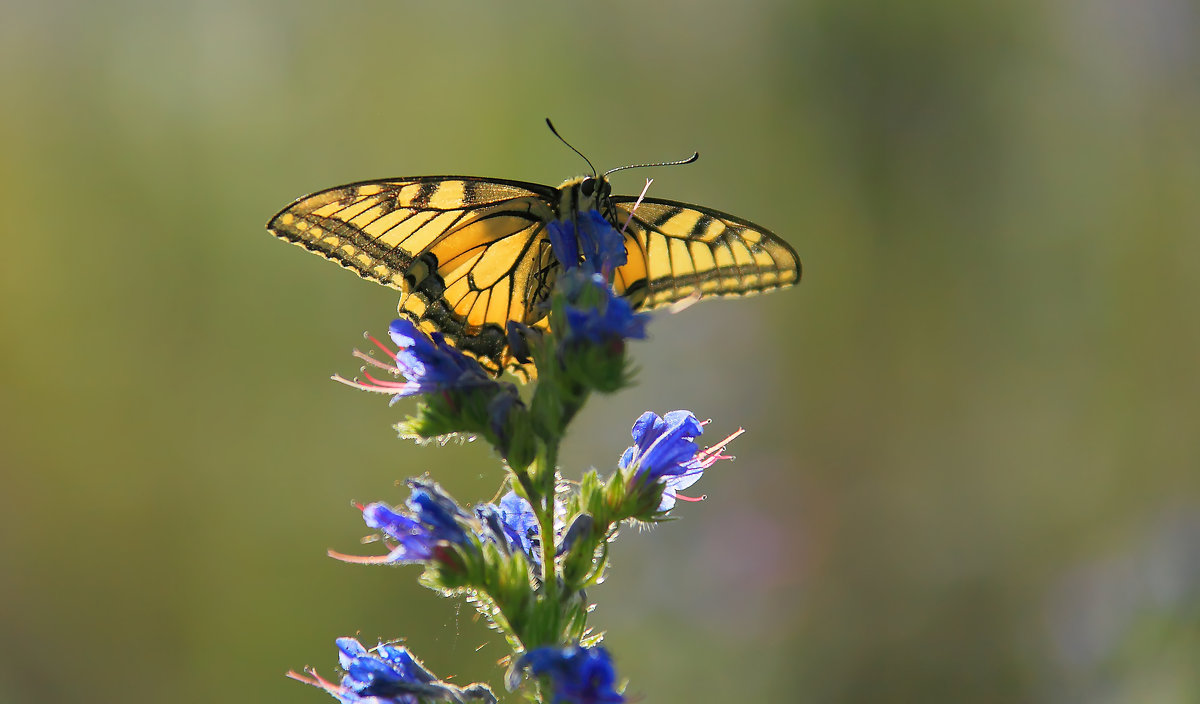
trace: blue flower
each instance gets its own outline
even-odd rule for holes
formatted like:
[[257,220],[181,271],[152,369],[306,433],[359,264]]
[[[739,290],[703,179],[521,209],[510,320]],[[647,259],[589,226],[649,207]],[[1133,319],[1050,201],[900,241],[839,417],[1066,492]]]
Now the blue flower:
[[436,483],[417,480],[408,480],[413,490],[406,504],[407,513],[399,512],[379,501],[362,507],[364,521],[369,527],[380,532],[394,543],[387,556],[367,557],[350,556],[334,552],[328,554],[342,561],[372,564],[408,564],[428,561],[436,556],[438,546],[443,543],[466,545],[470,539],[462,524],[471,519]]
[[595,344],[602,344],[619,339],[644,339],[646,335],[645,327],[650,315],[644,313],[634,313],[631,305],[625,298],[615,295],[601,274],[593,274],[575,284],[576,290],[568,293],[568,301],[572,302],[565,307],[568,331],[567,340],[584,339]]
[[383,644],[369,651],[354,638],[338,638],[337,642],[340,665],[346,673],[339,684],[334,684],[313,673],[309,678],[293,672],[289,673],[292,678],[321,688],[344,704],[417,704],[421,701],[445,700],[456,701],[476,699],[494,704],[495,698],[486,686],[477,684],[462,689],[440,681],[417,661],[405,647]]
[[632,437],[635,444],[624,451],[618,466],[623,470],[635,465],[637,478],[650,482],[659,481],[663,476],[683,474],[686,470],[685,465],[697,454],[698,447],[694,440],[703,433],[703,426],[690,411],[678,410],[667,413],[663,418],[648,410],[632,426]]
[[513,491],[509,491],[500,499],[499,508],[506,532],[511,540],[524,552],[528,555],[537,558],[537,550],[539,546],[539,526],[537,518],[530,503]]
[[382,644],[372,654],[354,638],[341,638],[336,641],[339,649],[339,662],[346,673],[340,685],[356,698],[373,697],[385,697],[407,702],[415,702],[417,697],[412,690],[413,684],[427,684],[436,681],[435,677],[416,661],[406,648]]
[[364,372],[365,381],[349,380],[335,375],[335,380],[363,390],[394,394],[393,403],[403,397],[440,391],[467,389],[497,385],[477,362],[446,342],[440,333],[426,334],[408,319],[396,319],[389,326],[389,335],[399,349],[395,353],[374,338],[370,338],[392,361],[391,365],[355,349],[355,356],[378,368],[405,378],[404,382],[383,380]]
[[[611,354],[615,350],[623,350],[621,343],[628,338],[642,339],[646,336],[645,327],[649,316],[644,313],[635,313],[629,301],[615,294],[610,284],[613,272],[628,260],[623,235],[615,230],[596,210],[577,214],[577,219],[551,222],[547,228],[553,251],[564,269],[557,277],[556,294],[561,297],[565,319],[563,342],[568,345],[586,342],[604,349],[607,356],[620,360],[624,356]],[[600,377],[608,376],[612,370],[603,369]]]
[[505,554],[518,550],[522,552],[531,563],[541,564],[538,520],[529,502],[512,491],[508,491],[501,499],[499,505],[491,504],[482,504],[476,507],[476,515],[489,530],[491,540],[501,546]]
[[740,429],[712,447],[700,451],[695,439],[703,433],[703,425],[689,410],[675,410],[662,417],[648,410],[633,424],[632,435],[635,444],[625,450],[617,465],[622,471],[634,467],[633,483],[644,486],[660,481],[663,485],[663,496],[657,511],[666,511],[673,507],[677,499],[691,500],[677,493],[698,481],[704,471],[720,460],[731,458],[722,454],[726,445],[742,433]]
[[580,704],[621,703],[626,700],[616,689],[616,672],[609,654],[603,646],[586,648],[576,644],[564,647],[548,646],[534,649],[525,654],[519,662],[519,667],[528,667],[534,676],[549,676],[552,684],[555,704]]
[[431,532],[437,539],[462,544],[467,541],[467,534],[459,521],[469,521],[470,517],[434,482],[411,479],[407,482],[413,490],[406,504],[414,512],[418,520],[430,528]]
[[601,272],[608,278],[614,270],[628,262],[623,235],[615,230],[612,226],[599,212],[592,210],[579,214],[576,221],[558,220],[548,223],[547,230],[553,252],[565,270],[581,267],[591,272]]
[[363,507],[362,511],[365,523],[370,527],[379,531],[396,542],[396,546],[390,550],[383,562],[398,564],[425,561],[432,557],[436,543],[432,531],[415,519],[396,512],[382,502],[376,502]]

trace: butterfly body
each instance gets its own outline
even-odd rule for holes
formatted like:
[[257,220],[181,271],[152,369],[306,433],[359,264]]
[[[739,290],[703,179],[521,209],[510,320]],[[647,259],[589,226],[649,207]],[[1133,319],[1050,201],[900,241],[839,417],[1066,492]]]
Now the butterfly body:
[[572,178],[556,188],[529,182],[458,176],[435,176],[366,181],[328,189],[300,198],[274,216],[266,227],[275,235],[332,260],[366,278],[402,291],[398,313],[428,332],[437,331],[495,375],[510,367],[532,376],[533,366],[516,363],[504,332],[509,321],[546,329],[546,305],[561,267],[551,250],[545,227],[554,220],[572,220],[591,209],[599,212],[624,236],[628,262],[614,271],[613,290],[629,299],[635,309],[650,309],[689,297],[747,295],[790,285],[800,279],[800,260],[789,245],[765,229],[744,220],[703,207],[665,200],[611,195],[610,183],[602,176]]

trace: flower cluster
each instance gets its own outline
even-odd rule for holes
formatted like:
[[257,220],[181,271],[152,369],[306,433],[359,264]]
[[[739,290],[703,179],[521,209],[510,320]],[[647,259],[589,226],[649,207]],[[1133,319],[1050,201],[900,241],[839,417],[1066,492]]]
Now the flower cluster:
[[583,275],[567,273],[566,299],[568,303],[565,310],[568,327],[567,342],[584,342],[602,346],[614,346],[626,339],[644,339],[646,335],[645,327],[649,316],[644,313],[634,313],[631,304],[624,298],[614,295],[603,275],[598,273]]
[[[398,426],[403,435],[427,439],[457,433],[484,437],[506,461],[508,491],[495,503],[481,503],[467,510],[430,478],[408,479],[410,495],[401,507],[379,502],[359,506],[365,522],[385,549],[385,554],[358,557],[330,551],[335,559],[362,564],[423,566],[422,583],[445,595],[464,595],[511,645],[513,653],[505,683],[511,691],[530,679],[533,699],[549,704],[623,704],[626,698],[609,654],[586,625],[590,608],[585,591],[603,581],[610,546],[622,521],[658,521],[680,501],[700,500],[680,494],[725,456],[724,449],[740,430],[708,449],[696,444],[705,426],[690,411],[646,412],[632,426],[633,444],[603,474],[591,469],[576,486],[563,483],[557,469],[557,450],[569,422],[592,391],[610,392],[630,383],[624,341],[644,338],[647,318],[613,290],[609,280],[626,259],[625,240],[599,212],[586,212],[574,220],[551,223],[547,231],[558,266],[546,274],[555,282],[546,325],[508,324],[510,352],[518,362],[536,364],[537,386],[523,397],[514,385],[493,379],[475,359],[408,320],[393,321],[388,332],[395,350],[371,338],[384,357],[355,352],[368,366],[361,379],[334,378],[358,389],[417,399],[416,413]],[[495,703],[491,690],[481,683],[460,688],[437,679],[404,647],[387,644],[368,650],[352,637],[337,641],[344,675],[336,685],[312,672],[292,677],[322,689],[344,704],[415,704],[432,701]]]
[[534,677],[547,677],[550,681],[553,694],[553,704],[622,704],[626,698],[616,689],[617,677],[611,657],[603,646],[586,647],[576,644],[564,646],[547,646],[535,649],[522,656],[518,663],[518,668],[527,668]]
[[[648,314],[634,312],[628,300],[615,294],[610,284],[613,272],[628,261],[624,238],[596,210],[579,214],[577,222],[561,221],[551,223],[547,229],[554,253],[563,268],[559,281],[567,332],[562,343],[571,352],[586,351],[576,355],[587,365],[587,351],[598,350],[609,359],[622,357],[625,339],[644,339]],[[589,366],[600,369],[594,376],[606,380],[611,374],[604,371],[603,365],[593,363]],[[615,390],[616,386],[602,390]]]
[[364,371],[366,382],[350,381],[340,377],[336,379],[356,388],[393,395],[392,404],[406,396],[448,391],[462,391],[477,388],[486,388],[495,384],[478,363],[447,343],[441,333],[435,332],[428,336],[411,321],[404,319],[393,320],[389,328],[389,336],[400,349],[394,352],[372,337],[373,342],[392,360],[390,364],[356,351],[355,355],[372,365],[404,378],[403,382],[381,380]]
[[373,337],[369,338],[391,362],[386,362],[355,349],[354,356],[405,381],[393,381],[376,377],[365,366],[362,371],[363,379],[348,379],[335,375],[335,380],[357,389],[392,395],[392,404],[408,396],[419,396],[418,414],[397,426],[402,436],[421,438],[441,437],[456,433],[479,434],[487,438],[507,460],[517,463],[528,462],[527,448],[514,441],[528,424],[528,413],[515,386],[492,379],[478,362],[447,343],[440,333],[427,334],[408,319],[393,320],[389,328],[389,336],[399,349],[395,352]]
[[612,227],[598,211],[579,213],[575,221],[555,221],[548,224],[547,231],[554,255],[563,268],[569,271],[579,269],[589,273],[602,273],[607,280],[615,269],[627,263],[627,253],[623,236]]
[[379,501],[361,507],[365,523],[371,528],[379,531],[386,540],[390,539],[389,554],[377,557],[355,557],[334,553],[330,555],[347,562],[397,564],[420,563],[428,561],[436,555],[440,546],[451,545],[466,545],[468,541],[467,527],[470,517],[435,483],[411,478],[408,482],[413,491],[406,503],[408,512],[400,512]]
[[357,639],[337,638],[340,666],[346,673],[338,684],[325,680],[314,672],[307,676],[292,672],[288,674],[294,679],[322,688],[344,704],[418,704],[423,701],[446,701],[462,703],[477,701],[486,704],[495,704],[497,700],[489,687],[479,683],[460,688],[439,680],[422,665],[405,647],[382,643],[372,651],[365,648]]

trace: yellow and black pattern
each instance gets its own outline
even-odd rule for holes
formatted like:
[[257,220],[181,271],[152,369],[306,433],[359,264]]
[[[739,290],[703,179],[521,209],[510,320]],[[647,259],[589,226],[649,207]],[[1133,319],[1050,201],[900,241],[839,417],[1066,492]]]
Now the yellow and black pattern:
[[636,308],[653,309],[688,297],[745,296],[791,285],[801,278],[799,257],[788,244],[763,228],[736,217],[698,206],[658,199],[644,199],[635,206],[634,198],[614,197],[610,200],[618,212],[619,228],[624,227],[628,262],[615,273],[614,289],[631,300]]
[[473,356],[495,374],[510,363],[504,329],[507,320],[536,324],[533,308],[549,295],[544,273],[553,260],[544,233],[545,224],[555,216],[552,207],[555,188],[478,178],[450,176],[363,182],[329,189],[301,198],[275,216],[267,226],[274,234],[334,261],[368,279],[403,291],[398,313],[427,332],[440,331],[453,344]]
[[633,197],[609,197],[609,184],[603,176],[572,179],[557,188],[526,182],[456,176],[439,176],[361,182],[329,189],[299,199],[272,218],[267,227],[273,234],[332,260],[362,276],[402,292],[398,313],[426,332],[441,332],[450,343],[479,361],[494,376],[508,368],[529,379],[537,370],[514,359],[504,331],[509,320],[547,330],[546,305],[561,267],[551,252],[545,226],[557,219],[574,219],[579,212],[596,209],[624,234],[629,261],[614,273],[614,290],[629,299],[635,309],[651,309],[690,297],[747,295],[790,285],[800,279],[800,261],[791,247],[770,232],[747,221],[706,208],[664,200],[644,199],[635,209]]

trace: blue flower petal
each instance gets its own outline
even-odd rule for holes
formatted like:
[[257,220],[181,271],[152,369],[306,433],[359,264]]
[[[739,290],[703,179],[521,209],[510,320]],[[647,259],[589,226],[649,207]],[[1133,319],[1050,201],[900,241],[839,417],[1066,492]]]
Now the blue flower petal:
[[500,500],[499,507],[506,531],[510,538],[532,561],[540,563],[540,556],[535,544],[539,536],[539,527],[537,518],[530,503],[513,491],[509,491]]
[[389,335],[399,349],[395,356],[396,371],[403,375],[408,384],[396,394],[396,398],[442,390],[483,386],[494,383],[475,359],[466,356],[458,349],[446,343],[442,335],[436,332],[429,335],[419,329],[412,321],[405,319],[396,319],[389,325]]
[[626,450],[622,456],[619,465],[624,470],[633,464],[637,464],[637,477],[648,482],[656,481],[665,476],[684,474],[688,469],[686,465],[697,453],[698,447],[694,439],[703,433],[703,427],[690,411],[671,411],[661,418],[650,411],[639,417],[631,430],[635,444]]
[[601,274],[585,276],[566,275],[560,281],[569,304],[565,307],[569,340],[584,339],[597,345],[620,339],[644,339],[646,335],[645,327],[650,316],[646,313],[635,313],[630,303],[624,298],[616,295]]
[[408,480],[413,490],[406,504],[413,511],[417,521],[429,527],[435,539],[461,544],[467,542],[467,534],[460,523],[460,519],[469,519],[468,515],[434,483]]
[[522,657],[519,664],[523,667],[528,667],[533,676],[550,676],[554,695],[553,704],[600,704],[605,703],[618,704],[624,702],[625,698],[615,690],[617,675],[610,656],[603,646],[588,648],[576,645],[561,647],[547,646],[531,650]]
[[561,265],[567,269],[584,268],[590,271],[610,273],[627,262],[627,255],[623,236],[597,211],[591,210],[577,214],[576,220],[557,220],[547,225],[547,232],[553,252]]
[[539,525],[531,505],[513,491],[509,491],[501,498],[499,505],[483,504],[476,508],[476,515],[488,527],[489,539],[493,539],[509,552],[521,551],[531,563],[540,564],[539,535]]

